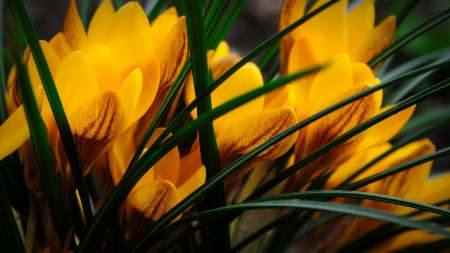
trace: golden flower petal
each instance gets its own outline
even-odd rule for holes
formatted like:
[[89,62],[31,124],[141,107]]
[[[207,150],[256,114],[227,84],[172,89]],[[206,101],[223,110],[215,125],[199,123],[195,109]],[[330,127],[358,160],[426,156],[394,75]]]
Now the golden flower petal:
[[172,8],[167,9],[154,20],[151,25],[151,30],[154,46],[155,52],[160,52],[162,47],[164,47],[164,42],[166,38],[179,19],[177,12],[175,7],[170,7]]
[[296,95],[294,87],[290,85],[286,85],[278,89],[267,94],[266,95],[265,100],[266,103],[264,107],[264,110],[280,108],[286,107],[295,108],[296,106]]
[[129,74],[127,78],[121,84],[116,91],[121,100],[122,106],[123,104],[125,114],[126,128],[127,128],[135,122],[130,120],[134,114],[142,91],[142,82],[143,82],[141,69],[137,68]]
[[62,61],[73,51],[69,43],[62,32],[60,32],[56,34],[49,42],[50,45],[59,57],[60,59],[60,61]]
[[121,81],[117,62],[111,50],[106,46],[100,43],[96,43],[88,46],[82,50],[83,53],[89,61],[96,75],[98,86],[99,92],[109,89],[117,89]]
[[385,49],[391,45],[394,39],[395,34],[396,30],[396,20],[395,16],[390,16],[385,19],[379,24],[367,35],[356,43],[353,47],[349,49],[349,54],[353,62],[362,62],[367,63],[380,53]]
[[131,192],[127,199],[127,203],[141,213],[148,219],[154,221],[158,220],[158,219],[173,207],[180,201],[177,191],[175,187],[171,182],[164,180],[157,180],[149,183]]
[[110,24],[115,12],[114,7],[111,0],[104,0],[99,6],[95,12],[89,24],[87,35],[89,44],[97,43],[101,43],[103,44],[107,42],[108,35],[110,32],[109,28]]
[[73,50],[79,50],[83,48],[87,43],[87,37],[77,9],[75,1],[71,0],[70,2],[65,16],[63,28],[63,33]]
[[374,26],[375,22],[375,9],[373,0],[365,0],[357,6],[349,13],[347,17],[348,21],[348,36],[349,48],[351,48],[360,40],[370,33]]
[[[358,147],[359,150],[361,150],[375,146],[386,142],[393,138],[406,124],[412,116],[416,106],[414,105],[406,109],[405,109],[398,113],[393,115],[377,124],[366,130],[367,134],[366,138],[362,142]],[[382,108],[379,113],[382,113],[387,110],[393,107],[394,105]]]
[[416,246],[422,245],[436,241],[441,239],[445,239],[445,236],[437,234],[430,234],[429,232],[421,230],[413,230],[411,231],[407,231],[391,238],[365,251],[366,253],[393,252],[400,252],[408,247],[418,245]]
[[[246,117],[239,120],[225,128],[223,132],[217,139],[217,143],[219,151],[222,169],[236,160],[254,149],[271,138],[297,123],[297,117],[295,111],[290,108],[279,108],[281,109],[266,110]],[[285,153],[290,149],[297,139],[297,132],[280,141],[261,153],[245,166],[239,170],[231,174],[225,181],[229,183],[246,172],[254,165],[260,162],[277,158]]]
[[[197,189],[206,182],[206,170],[204,166],[203,165],[199,168],[198,168],[196,172],[188,179],[187,179],[185,183],[178,187],[177,188],[179,198],[182,200]],[[185,167],[181,169],[190,169],[187,167]]]
[[227,55],[220,57],[217,56],[221,54],[221,52],[215,51],[212,58],[211,59],[210,67],[211,71],[211,74],[215,80],[217,79],[237,63],[241,60],[241,58],[238,54],[234,53],[228,53]]
[[213,54],[211,60],[211,62],[213,62],[218,59],[222,57],[224,57],[230,54],[230,50],[227,42],[225,41],[221,41],[216,49]]

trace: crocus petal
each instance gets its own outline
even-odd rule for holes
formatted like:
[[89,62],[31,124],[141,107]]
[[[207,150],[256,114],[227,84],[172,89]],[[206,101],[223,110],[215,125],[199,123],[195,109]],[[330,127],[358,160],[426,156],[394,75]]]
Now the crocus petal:
[[[177,147],[175,147],[162,158],[154,165],[154,173],[153,173],[155,180],[166,180],[171,182],[174,186],[177,182],[180,166],[180,155]],[[148,144],[148,148],[155,142],[164,131],[164,128],[158,128],[151,137]],[[167,136],[170,137],[171,135]]]
[[107,89],[117,89],[120,83],[120,79],[119,70],[116,60],[111,50],[106,46],[102,44],[97,43],[89,46],[81,50],[89,61],[92,67],[95,72],[99,91],[103,91]]
[[[388,141],[392,138],[404,127],[411,117],[415,109],[415,105],[414,105],[406,109],[405,109],[398,113],[393,115],[377,124],[366,130],[367,132],[367,136],[359,146],[358,149],[361,150],[378,145],[379,145]],[[382,108],[379,113],[382,113],[387,110],[393,107],[393,105]]]
[[111,21],[111,25],[108,29],[108,39],[106,45],[110,47],[117,59],[122,79],[126,77],[131,71],[138,67],[142,69],[149,58],[154,58],[153,44],[151,36],[150,25],[147,17],[141,6],[136,2],[129,2],[124,5],[116,12]]
[[87,39],[86,34],[77,9],[75,1],[71,0],[68,7],[65,17],[63,28],[63,33],[73,50],[78,50],[83,48],[87,43]]
[[296,104],[296,94],[293,86],[289,85],[287,85],[283,87],[269,93],[265,96],[266,103],[263,110],[280,108],[286,107],[295,108]]
[[373,0],[365,0],[357,6],[349,13],[347,17],[348,21],[348,36],[349,48],[353,48],[353,45],[370,33],[374,26],[375,22],[375,9]]
[[181,162],[179,163],[183,166],[182,167],[179,172],[178,178],[176,186],[179,187],[186,183],[191,177],[197,173],[197,170],[203,166],[202,164],[198,138],[197,140],[193,145],[191,149],[190,153],[181,158]]
[[176,10],[175,7],[170,7],[172,8],[167,9],[154,20],[151,25],[151,31],[154,44],[155,53],[156,52],[160,52],[161,48],[164,46],[164,42],[166,38],[176,23],[178,22],[179,18]]
[[55,81],[62,102],[67,115],[77,104],[82,104],[84,100],[89,99],[98,93],[98,87],[95,73],[86,56],[80,51],[75,51],[64,60],[56,76]]
[[450,199],[450,191],[448,191],[448,183],[450,179],[450,173],[446,173],[446,174],[436,177],[432,179],[428,180],[423,188],[423,190],[420,194],[418,201],[429,204],[436,204],[446,200]]
[[211,59],[211,62],[213,62],[218,59],[225,56],[229,55],[230,53],[229,47],[227,42],[225,41],[221,41],[218,46],[216,50],[214,52]]
[[[279,22],[279,29],[280,31],[284,29],[291,24],[303,17],[306,4],[306,0],[285,0],[282,7]],[[283,66],[281,66],[282,73],[286,73],[287,67],[284,63],[287,62],[289,53],[294,44],[301,36],[301,27],[297,27],[297,28],[287,35],[281,39],[280,50],[280,61]]]
[[126,128],[132,125],[134,122],[130,120],[134,113],[138,103],[142,90],[142,74],[141,69],[137,68],[128,75],[128,76],[117,89],[117,93],[121,100],[124,110],[125,114]]
[[89,25],[87,33],[89,44],[98,43],[104,43],[107,41],[108,35],[111,31],[109,29],[110,23],[115,13],[113,4],[112,4],[111,0],[104,0],[99,6],[95,12]]
[[60,61],[62,61],[73,51],[69,43],[66,38],[65,38],[63,33],[60,32],[56,34],[49,42],[50,45],[59,57],[60,59]]
[[[297,117],[295,111],[290,108],[279,108],[281,109],[266,110],[252,115],[235,122],[228,127],[224,129],[223,133],[217,138],[217,143],[221,161],[222,168],[224,168],[240,157],[246,154],[271,138],[297,123]],[[235,172],[227,178],[226,182],[230,182],[237,178],[246,172],[254,165],[259,162],[277,158],[287,152],[295,142],[298,134],[294,133],[283,140],[275,144],[258,155],[246,166]]]
[[[196,171],[197,172],[190,177],[186,182],[177,189],[180,200],[182,200],[205,183],[206,177],[206,170],[204,166],[203,165]],[[185,168],[183,169],[187,169],[189,168]]]
[[[339,109],[316,121],[308,126],[303,152],[303,154],[298,154],[297,157],[302,158],[312,153],[338,137],[371,118],[375,113],[377,108],[375,108],[376,102],[374,95],[371,94]],[[338,146],[320,157],[298,172],[293,180],[297,183],[291,184],[292,189],[303,187],[307,182],[326,172],[343,161],[346,157],[364,138],[364,134],[358,134]],[[343,94],[342,93],[336,101],[329,101],[329,106],[335,103],[367,89],[371,86],[367,84],[353,86],[353,87]]]
[[12,153],[20,147],[30,136],[29,128],[24,109],[22,104],[0,127],[0,160],[1,160]]
[[446,238],[442,235],[436,234],[430,234],[429,232],[420,230],[414,230],[412,231],[407,231],[391,238],[381,243],[374,247],[372,247],[365,252],[369,253],[388,252],[399,252],[411,246],[418,245],[422,245],[436,241],[440,239]]
[[68,115],[69,122],[74,138],[78,154],[85,174],[87,174],[90,168],[99,156],[103,154],[107,149],[112,141],[118,137],[120,133],[124,130],[126,122],[125,121],[126,117],[124,108],[121,99],[115,91],[107,90],[86,101],[80,105]]
[[175,24],[173,28],[167,36],[162,45],[157,57],[160,65],[161,76],[160,83],[160,87],[171,86],[175,80],[183,67],[188,56],[189,52],[185,17],[183,15]]
[[[348,0],[341,0],[324,10],[302,25],[302,36],[308,39],[312,48],[315,57],[319,62],[324,63],[329,59],[334,56],[342,53],[346,53],[348,49],[347,26],[347,8]],[[326,3],[329,0],[318,0],[312,8],[314,10]]]
[[391,45],[394,39],[396,28],[396,20],[395,16],[389,16],[379,24],[366,36],[349,49],[349,54],[353,62],[362,62],[367,63],[386,48]]
[[216,79],[217,79],[237,63],[241,60],[241,58],[238,54],[234,53],[229,53],[226,55],[221,57],[217,57],[215,53],[214,54],[212,58],[210,64],[211,74],[215,80]]
[[[116,186],[122,178],[136,149],[136,147],[133,141],[130,141],[130,137],[132,136],[132,129],[128,129],[120,135],[114,142],[108,151],[108,162],[111,176]],[[141,179],[136,186],[136,188],[143,186],[145,184],[139,185],[145,178],[150,177],[149,182],[153,180],[153,173],[149,173],[147,172]]]
[[330,65],[320,71],[315,78],[310,88],[308,102],[308,108],[311,114],[313,114],[329,106],[329,101],[337,99],[335,97],[353,87],[353,79],[351,62],[349,57],[345,54],[334,56],[330,61]]
[[131,192],[127,199],[127,201],[131,206],[142,214],[148,219],[154,221],[158,220],[158,219],[173,207],[180,201],[177,191],[174,185],[168,181],[164,180],[156,180],[158,181],[153,181]]

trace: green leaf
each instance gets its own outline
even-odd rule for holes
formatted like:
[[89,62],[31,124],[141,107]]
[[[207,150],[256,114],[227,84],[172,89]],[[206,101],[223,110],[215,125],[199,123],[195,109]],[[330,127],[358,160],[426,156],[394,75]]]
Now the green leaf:
[[449,8],[427,21],[417,27],[413,29],[407,34],[393,43],[393,44],[378,55],[367,64],[372,68],[393,54],[401,48],[422,34],[439,24],[450,18],[450,8]]
[[262,70],[266,68],[269,63],[275,59],[278,55],[280,47],[278,43],[271,47],[261,59],[258,64],[258,67]]
[[80,18],[85,29],[87,30],[89,22],[88,23],[89,6],[89,0],[82,0],[81,3],[80,14]]
[[410,0],[405,4],[403,4],[399,14],[396,15],[397,19],[397,26],[400,26],[409,13],[410,13],[419,2],[421,0]]
[[[212,26],[211,27],[212,31],[208,33],[209,43],[210,48],[215,49],[216,49],[220,42],[223,40],[230,29],[235,20],[242,9],[247,0],[239,0],[234,3],[229,12],[225,14],[224,10],[221,14],[221,16],[225,16],[223,21],[220,25],[218,29],[213,29],[216,27]],[[219,25],[217,22],[216,24],[212,24],[215,25]],[[227,0],[226,2],[230,2],[231,1]]]
[[429,124],[433,121],[437,128],[440,126],[444,126],[447,124],[450,117],[449,113],[450,106],[446,106],[441,108],[433,108],[433,110],[428,110],[412,118],[405,126],[402,130],[397,136],[399,138],[403,137],[403,135],[409,134],[414,131],[420,131],[420,129],[433,128],[433,126]]
[[24,245],[18,229],[17,225],[8,197],[6,193],[6,189],[4,184],[2,175],[0,173],[0,224],[2,224],[2,229],[0,229],[0,245],[2,245],[2,251],[9,252],[18,252],[25,253]]
[[122,0],[113,0],[113,3],[116,10],[120,9],[123,3],[122,4]]
[[89,195],[82,171],[75,144],[69,125],[68,121],[66,116],[53,79],[38,40],[38,36],[25,7],[22,0],[9,0],[11,6],[19,26],[23,32],[23,35],[28,42],[43,84],[51,108],[55,118],[58,129],[61,135],[61,139],[66,152],[80,197],[87,225],[89,224],[93,217],[89,196]]
[[165,7],[167,3],[167,0],[157,0],[157,2],[156,2],[151,10],[148,15],[148,18],[151,24],[160,14],[161,14]]
[[20,92],[28,122],[31,138],[37,161],[45,197],[61,244],[62,246],[68,234],[71,226],[69,216],[66,208],[61,189],[56,172],[51,148],[46,133],[46,129],[36,102],[34,96],[31,84],[30,84],[27,71],[22,63],[16,61]]

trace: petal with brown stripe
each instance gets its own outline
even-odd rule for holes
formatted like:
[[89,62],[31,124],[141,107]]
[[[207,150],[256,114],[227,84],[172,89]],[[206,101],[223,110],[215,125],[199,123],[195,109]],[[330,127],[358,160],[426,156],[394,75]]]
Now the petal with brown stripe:
[[77,9],[75,1],[71,0],[70,2],[65,16],[63,28],[63,33],[73,50],[79,50],[86,46],[87,42],[87,37]]
[[[297,123],[297,117],[295,111],[290,108],[281,108],[279,109],[265,110],[237,121],[227,127],[217,139],[217,143],[219,151],[222,169],[236,160],[254,149],[271,138]],[[290,135],[281,141],[275,144],[258,155],[251,161],[238,170],[231,174],[226,180],[228,184],[246,172],[253,166],[260,162],[278,158],[289,150],[295,142],[297,138],[297,132]]]

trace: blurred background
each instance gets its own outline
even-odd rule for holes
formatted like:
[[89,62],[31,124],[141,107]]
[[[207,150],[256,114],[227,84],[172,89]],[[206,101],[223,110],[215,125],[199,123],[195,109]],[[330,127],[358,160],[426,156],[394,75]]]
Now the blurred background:
[[[277,32],[279,13],[284,0],[248,0],[226,38],[232,50],[243,56]],[[394,0],[377,0],[376,5],[376,24],[389,15],[396,15],[401,22],[398,28],[396,38],[401,37],[444,10],[450,7],[450,1],[434,0],[428,1]],[[424,56],[432,52],[437,52],[440,59],[450,59],[450,22],[447,20],[410,43],[394,56],[389,59],[381,70],[376,75],[382,80],[390,76],[387,70],[393,70],[402,63]],[[57,32],[61,31],[65,13],[69,0],[24,0],[28,10],[35,25],[40,38],[49,41]],[[449,105],[450,97],[450,90],[420,103],[416,110],[416,115],[428,112],[448,111],[450,113]],[[403,84],[413,86],[407,97],[429,86],[437,83],[449,77],[450,69],[447,67],[416,80],[416,84]],[[436,145],[437,149],[450,146],[450,128],[446,126],[429,136]],[[15,24],[11,11],[6,3],[3,17],[4,35],[4,43],[14,30]],[[434,171],[438,172],[450,169],[450,158],[443,158],[435,162]],[[89,2],[89,20],[101,0],[93,0]],[[404,8],[413,2],[418,2],[414,9],[405,18],[403,14]],[[150,10],[157,0],[140,0],[146,10]],[[360,1],[350,1],[349,10]],[[385,98],[389,99],[389,89],[385,94]],[[77,0],[77,4],[81,7],[81,1]],[[260,59],[256,58],[255,63]],[[266,73],[269,70],[262,70]],[[4,47],[8,47],[7,42]]]

